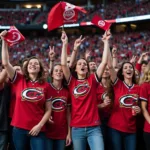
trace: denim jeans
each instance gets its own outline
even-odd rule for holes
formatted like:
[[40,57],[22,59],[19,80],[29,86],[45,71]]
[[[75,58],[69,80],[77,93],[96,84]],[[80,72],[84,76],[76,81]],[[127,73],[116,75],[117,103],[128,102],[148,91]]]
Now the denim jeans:
[[44,133],[41,132],[37,135],[39,136],[31,136],[27,133],[29,133],[29,130],[22,129],[14,127],[13,130],[13,139],[16,150],[26,150],[26,145],[29,145],[27,144],[29,139],[30,143],[31,150],[42,150],[46,149],[45,146],[46,142],[46,138]]
[[104,150],[103,135],[102,137],[101,128],[99,126],[96,126],[92,127],[86,127],[80,128],[72,127],[72,136],[73,146],[74,150],[86,150],[86,147],[87,141],[89,145],[91,150]]
[[110,145],[112,148],[112,150],[122,150],[123,148],[123,146],[125,150],[136,150],[136,133],[127,133],[123,132],[110,128],[109,129],[109,137],[111,141],[111,145]]
[[65,140],[60,140],[54,139],[56,140],[48,138],[47,137],[46,144],[46,150],[64,150],[65,148]]
[[0,150],[6,150],[8,145],[8,134],[7,136],[8,133],[4,131],[0,131]]
[[101,120],[102,125],[101,123],[101,129],[103,137],[104,143],[104,149],[107,150],[112,150],[112,149],[109,144],[110,143],[109,134],[108,130],[109,131],[108,129],[110,128],[107,126],[108,120],[106,117],[105,119]]

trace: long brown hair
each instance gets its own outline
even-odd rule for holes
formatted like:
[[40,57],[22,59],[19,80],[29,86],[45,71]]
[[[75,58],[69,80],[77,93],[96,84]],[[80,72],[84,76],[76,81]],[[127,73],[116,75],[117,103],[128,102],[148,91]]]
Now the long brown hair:
[[149,63],[146,68],[145,68],[143,77],[142,78],[141,83],[148,82],[150,82],[150,63]]
[[30,80],[28,69],[28,65],[30,61],[30,60],[35,59],[37,59],[39,63],[40,67],[40,71],[39,72],[36,80],[40,81],[38,82],[41,83],[41,84],[45,82],[44,74],[45,72],[44,73],[44,68],[42,63],[37,57],[33,56],[33,57],[28,58],[27,63],[26,63],[24,68],[23,69],[23,73],[27,82],[28,81]]

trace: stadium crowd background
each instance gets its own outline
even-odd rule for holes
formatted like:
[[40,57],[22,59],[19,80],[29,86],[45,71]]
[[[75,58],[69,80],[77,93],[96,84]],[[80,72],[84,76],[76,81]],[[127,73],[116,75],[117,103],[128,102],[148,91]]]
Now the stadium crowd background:
[[[14,65],[16,64],[25,58],[34,55],[41,58],[46,66],[48,66],[49,62],[48,54],[49,50],[49,45],[55,46],[56,57],[56,61],[60,61],[60,56],[62,43],[60,39],[61,29],[57,29],[53,31],[49,32],[41,27],[47,22],[47,17],[48,13],[52,7],[56,2],[48,2],[44,1],[34,2],[29,5],[29,2],[23,2],[14,1],[16,2],[9,1],[5,3],[0,3],[0,26],[6,26],[15,25],[21,32],[25,36],[26,40],[23,42],[10,48],[9,52],[10,56],[10,60]],[[113,35],[110,46],[116,45],[118,52],[118,56],[119,62],[130,59],[134,55],[139,56],[144,51],[150,51],[150,24],[149,19],[145,21],[140,21],[127,23],[113,24],[111,28]],[[83,14],[79,14],[79,18],[78,21],[81,22],[90,21],[94,14],[99,14],[105,19],[113,19],[117,18],[144,15],[150,14],[150,0],[108,0],[106,1],[94,0],[94,2],[85,0],[81,1],[77,0],[75,4],[83,6],[86,6],[86,10],[88,10],[88,15]],[[80,54],[83,54],[87,51],[91,51],[90,55],[92,59],[98,63],[101,61],[102,54],[103,48],[103,44],[100,39],[101,39],[103,32],[102,30],[94,26],[83,26],[85,27],[64,28],[69,37],[69,48],[70,52],[71,52],[75,39],[82,34],[86,39],[80,47]],[[70,0],[69,2],[74,4],[74,2]],[[2,31],[4,28],[0,28]]]
[[[47,66],[49,62],[48,57],[48,51],[49,45],[55,46],[55,50],[57,55],[57,61],[59,61],[60,55],[61,43],[60,38],[61,28],[48,33],[48,31],[37,27],[41,26],[47,22],[47,17],[48,13],[52,7],[57,2],[34,2],[30,4],[29,2],[11,2],[0,4],[0,25],[3,26],[14,25],[23,33],[26,38],[26,40],[22,43],[12,47],[10,50],[10,56],[11,61],[14,64],[23,59],[32,55],[35,55],[43,59],[44,62]],[[139,21],[141,22],[136,22],[117,24],[113,24],[111,30],[113,34],[113,38],[111,40],[111,46],[116,45],[118,49],[118,57],[120,60],[129,59],[133,55],[139,55],[143,51],[149,51],[150,40],[149,21]],[[145,15],[150,14],[150,1],[146,0],[139,1],[141,0],[112,1],[106,1],[76,1],[77,5],[83,4],[88,12],[88,15],[80,14],[78,21],[81,22],[90,21],[94,14],[99,14],[105,19],[113,19],[123,17]],[[86,26],[88,27],[69,28],[65,29],[67,33],[70,37],[69,46],[70,52],[72,48],[74,40],[81,34],[87,38],[80,47],[80,52],[82,53],[90,49],[92,58],[97,62],[101,61],[102,43],[99,39],[100,39],[103,31],[93,26]]]

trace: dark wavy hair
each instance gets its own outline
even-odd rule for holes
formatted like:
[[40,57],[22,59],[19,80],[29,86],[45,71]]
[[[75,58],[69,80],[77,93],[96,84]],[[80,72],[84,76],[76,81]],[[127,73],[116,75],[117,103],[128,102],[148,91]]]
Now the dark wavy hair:
[[75,77],[77,79],[78,79],[77,72],[74,70],[76,70],[77,62],[81,59],[82,59],[86,61],[88,69],[88,72],[86,76],[87,79],[90,74],[90,70],[89,67],[88,62],[85,58],[81,58],[79,59],[77,59],[75,65],[73,69],[71,69],[71,72],[74,78]]
[[26,63],[24,68],[23,69],[23,73],[27,82],[28,81],[30,80],[28,69],[28,65],[30,61],[30,60],[35,59],[37,59],[39,63],[40,67],[40,70],[37,77],[37,81],[38,79],[40,84],[41,82],[41,84],[45,82],[44,74],[45,72],[44,73],[44,68],[42,63],[37,57],[33,56],[33,57],[28,58],[27,63]]
[[[54,65],[53,66],[51,70],[51,75],[50,73],[51,76],[51,80],[52,78],[51,83],[53,82],[53,78],[52,75],[55,67],[58,66],[63,66],[59,63],[58,63]],[[64,88],[68,88],[67,83],[67,82],[63,76],[62,85]]]
[[124,77],[122,73],[123,73],[123,66],[126,64],[130,64],[133,68],[133,73],[132,82],[135,84],[137,84],[135,72],[135,69],[132,63],[128,62],[123,62],[119,70],[118,69],[117,77],[122,81],[124,81]]

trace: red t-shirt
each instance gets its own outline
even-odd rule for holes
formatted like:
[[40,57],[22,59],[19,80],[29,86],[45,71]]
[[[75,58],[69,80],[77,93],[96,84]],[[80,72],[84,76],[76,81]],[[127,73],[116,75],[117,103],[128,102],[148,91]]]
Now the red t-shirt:
[[68,131],[67,114],[67,106],[70,105],[70,100],[69,91],[66,89],[62,87],[61,89],[57,89],[51,84],[50,83],[51,93],[52,109],[52,113],[51,115],[54,122],[53,124],[47,123],[46,126],[46,135],[48,138],[55,139],[66,139],[66,138]]
[[96,126],[100,125],[100,121],[98,113],[97,100],[96,90],[99,84],[99,83],[95,74],[91,74],[87,79],[80,80],[76,79],[72,76],[71,76],[68,84],[71,97],[71,126],[74,127],[83,127]]
[[[103,103],[106,95],[107,95],[107,92],[104,86],[100,83],[97,89],[97,93],[98,103],[99,104]],[[101,120],[108,118],[109,118],[111,111],[111,110],[110,106],[107,106],[107,107],[100,109],[99,108],[99,113]]]
[[[147,102],[147,108],[149,115],[150,113],[150,83],[145,82],[145,84],[144,82],[141,86],[140,93],[140,100],[143,100]],[[150,132],[150,125],[145,118],[144,127],[144,131],[146,132]]]
[[134,106],[138,105],[139,95],[140,90],[139,86],[134,84],[130,87],[124,82],[118,79],[117,79],[114,84],[114,92],[115,94],[114,99],[114,103],[112,109],[111,115],[108,124],[108,126],[117,130],[128,133],[135,133],[136,131],[136,117],[132,115],[132,106]]
[[[30,130],[41,121],[42,117],[44,116],[45,110],[45,104],[49,99],[50,101],[51,95],[50,88],[49,84],[45,82],[46,83],[41,84],[37,81],[34,82],[30,81],[26,81],[24,76],[16,72],[14,78],[12,82],[15,86],[14,86],[16,93],[16,102],[13,116],[12,120],[11,125],[16,127],[21,128],[28,130]],[[44,125],[43,128],[40,130],[42,131],[46,130],[45,129]]]

